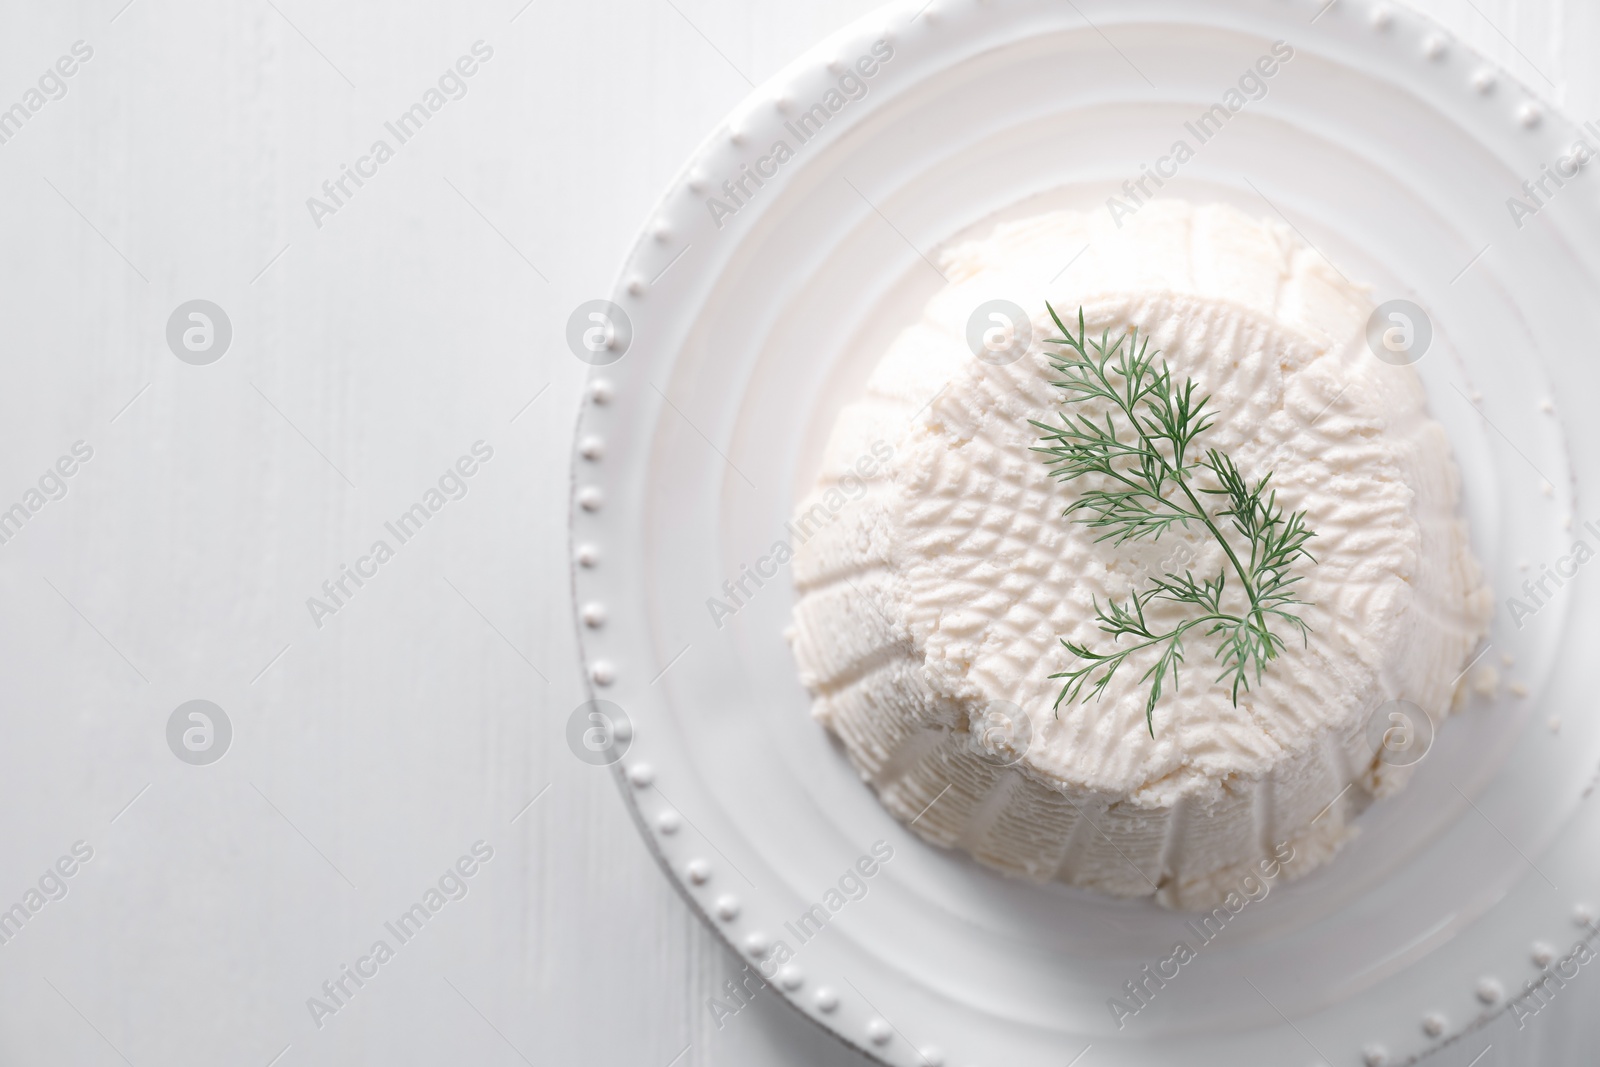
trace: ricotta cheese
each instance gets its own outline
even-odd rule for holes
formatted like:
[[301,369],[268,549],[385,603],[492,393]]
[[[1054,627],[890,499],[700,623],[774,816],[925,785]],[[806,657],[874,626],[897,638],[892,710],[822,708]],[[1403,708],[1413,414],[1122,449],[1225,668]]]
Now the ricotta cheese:
[[[1416,371],[1379,361],[1364,344],[1371,300],[1282,224],[1253,220],[1229,206],[1152,202],[1117,229],[1103,215],[1060,212],[1009,223],[943,254],[947,285],[883,355],[862,397],[839,412],[814,491],[797,508],[800,525],[844,485],[857,497],[857,459],[888,440],[895,453],[866,479],[866,491],[797,549],[793,571],[799,594],[789,639],[816,718],[833,733],[887,808],[924,838],[1012,875],[1067,883],[1183,909],[1212,908],[1263,862],[1293,854],[1284,872],[1295,878],[1327,860],[1352,833],[1351,820],[1375,797],[1401,787],[1412,770],[1376,758],[1368,722],[1388,700],[1412,701],[1437,725],[1449,711],[1460,671],[1486,630],[1492,603],[1458,512],[1459,478],[1444,430],[1430,418]],[[1150,660],[1130,659],[1100,699],[1055,705],[1061,671],[1074,664],[1061,638],[1104,651],[1111,641],[1095,625],[1095,601],[1123,599],[1152,573],[1216,574],[1222,550],[1204,531],[1175,528],[1151,543],[1095,543],[1095,531],[1062,515],[1081,489],[1050,478],[1031,419],[1055,424],[1062,401],[1042,338],[1060,336],[1044,310],[1048,300],[1066,320],[1082,306],[1092,336],[1137,328],[1173,369],[1211,395],[1216,421],[1201,442],[1230,454],[1251,483],[1270,472],[1284,510],[1306,510],[1316,561],[1296,564],[1308,640],[1286,631],[1287,649],[1234,705],[1206,641],[1188,641],[1180,689],[1163,696],[1148,734],[1141,677]],[[966,336],[974,309],[1001,298],[1031,315],[1031,345],[1001,366],[975,358]]]

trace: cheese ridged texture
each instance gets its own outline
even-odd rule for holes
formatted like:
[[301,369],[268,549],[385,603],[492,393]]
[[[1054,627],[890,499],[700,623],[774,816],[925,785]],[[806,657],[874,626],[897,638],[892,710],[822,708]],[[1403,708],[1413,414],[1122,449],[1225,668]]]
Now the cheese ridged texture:
[[[1292,849],[1291,877],[1331,858],[1370,799],[1401,787],[1411,770],[1375,760],[1367,720],[1388,699],[1412,700],[1437,723],[1449,712],[1458,673],[1485,632],[1492,603],[1458,512],[1459,473],[1414,369],[1379,362],[1364,343],[1371,300],[1283,225],[1255,220],[1227,206],[1155,202],[1117,228],[1105,215],[1060,212],[999,225],[990,237],[950,248],[940,264],[949,281],[882,357],[861,397],[838,414],[816,487],[798,507],[792,647],[816,717],[834,733],[884,804],[928,841],[962,850],[1007,874],[1079,885],[1186,909],[1213,907],[1271,857]],[[1188,639],[1180,687],[1159,702],[1153,739],[1146,728],[1142,676],[1153,652],[1131,657],[1099,701],[1054,704],[1061,683],[1048,677],[1074,664],[1061,638],[1105,651],[1093,603],[1125,598],[1150,575],[1174,570],[1212,576],[1224,563],[1220,547],[1200,528],[1115,547],[1064,514],[1083,486],[1050,478],[1031,420],[1055,423],[1062,406],[1044,337],[1060,336],[1045,312],[1046,300],[1073,322],[1081,305],[1092,335],[1139,329],[1181,380],[1193,376],[1218,419],[1200,442],[1230,454],[1250,482],[1270,473],[1284,509],[1307,511],[1316,563],[1297,563],[1308,642],[1279,626],[1289,647],[1234,705],[1206,639]],[[974,358],[965,334],[975,307],[1000,297],[1032,316],[1032,344],[1017,361],[999,367]]]

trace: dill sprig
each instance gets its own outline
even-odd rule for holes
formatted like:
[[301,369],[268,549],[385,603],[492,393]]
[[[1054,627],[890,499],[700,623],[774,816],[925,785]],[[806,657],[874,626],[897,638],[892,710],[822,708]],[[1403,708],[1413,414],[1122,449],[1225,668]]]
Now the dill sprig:
[[[1193,631],[1216,642],[1214,655],[1223,668],[1216,681],[1229,687],[1233,702],[1286,646],[1271,624],[1298,630],[1304,642],[1310,627],[1291,607],[1302,604],[1292,588],[1303,579],[1291,570],[1300,557],[1316,562],[1305,546],[1313,536],[1302,510],[1285,515],[1269,485],[1271,473],[1250,486],[1229,456],[1213,447],[1202,451],[1196,440],[1213,424],[1209,395],[1199,396],[1193,378],[1176,385],[1167,365],[1134,330],[1112,341],[1107,330],[1097,342],[1087,336],[1081,307],[1076,337],[1047,303],[1047,310],[1064,337],[1043,342],[1062,347],[1050,362],[1063,379],[1050,383],[1064,392],[1063,405],[1099,402],[1105,408],[1099,421],[1081,412],[1062,412],[1060,427],[1029,420],[1043,433],[1041,448],[1053,477],[1067,481],[1094,474],[1097,481],[1065,509],[1064,515],[1101,532],[1096,542],[1154,541],[1174,525],[1201,524],[1222,547],[1227,561],[1213,577],[1197,578],[1190,570],[1153,577],[1124,602],[1094,603],[1099,630],[1111,638],[1112,650],[1104,653],[1061,639],[1082,665],[1049,677],[1066,679],[1054,706],[1089,695],[1098,699],[1128,657],[1149,648],[1160,651],[1139,682],[1149,685],[1145,712],[1152,739],[1154,710],[1169,682],[1177,690],[1186,637]],[[1146,618],[1146,609],[1157,601],[1187,606],[1191,613],[1169,628],[1156,629]],[[1202,497],[1220,497],[1214,513],[1202,503]]]

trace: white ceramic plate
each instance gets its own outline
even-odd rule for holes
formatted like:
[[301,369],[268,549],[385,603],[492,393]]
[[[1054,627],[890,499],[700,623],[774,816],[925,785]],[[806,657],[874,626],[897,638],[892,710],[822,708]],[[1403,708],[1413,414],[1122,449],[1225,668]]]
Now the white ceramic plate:
[[[1584,795],[1598,758],[1595,575],[1582,568],[1519,628],[1504,601],[1581,538],[1600,549],[1596,420],[1565,417],[1598,396],[1596,272],[1600,225],[1585,178],[1545,184],[1538,211],[1516,220],[1506,201],[1567,154],[1578,132],[1513,80],[1405,9],[1358,0],[931,0],[893,6],[830,39],[757,91],[701,148],[645,227],[613,298],[632,324],[622,357],[595,371],[579,422],[572,522],[583,649],[594,695],[625,709],[633,730],[618,768],[643,832],[695,908],[751,962],[792,953],[773,988],[822,1025],[887,1063],[1065,1065],[1087,1045],[1116,1064],[1404,1062],[1508,1009],[1551,948],[1560,968],[1600,896],[1600,825]],[[1361,835],[1330,865],[1251,904],[1203,947],[1181,915],[1062,887],[1017,883],[922,842],[887,815],[810,714],[783,636],[794,593],[783,568],[717,626],[706,603],[784,537],[791,506],[813,477],[833,414],[858,390],[877,356],[942,281],[927,261],[942,244],[1008,218],[1062,205],[1096,210],[1189,131],[1281,39],[1295,52],[1164,187],[1161,195],[1231,203],[1256,216],[1285,219],[1346,274],[1427,309],[1435,339],[1417,367],[1458,454],[1474,539],[1501,602],[1486,656],[1504,679],[1495,699],[1476,697],[1447,723],[1408,790],[1360,817]],[[1107,1004],[1184,939],[1199,956],[1119,1027]],[[826,895],[878,841],[894,852],[851,899]],[[809,907],[841,902],[820,933],[801,942],[795,922]],[[794,125],[817,104],[838,106],[803,140]]]

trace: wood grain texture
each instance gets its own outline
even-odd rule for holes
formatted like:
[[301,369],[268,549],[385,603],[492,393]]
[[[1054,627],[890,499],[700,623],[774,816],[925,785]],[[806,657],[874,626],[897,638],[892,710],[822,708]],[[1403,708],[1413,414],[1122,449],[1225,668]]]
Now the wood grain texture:
[[[80,39],[94,54],[0,151],[1,247],[0,509],[11,506],[78,440],[94,454],[0,551],[0,907],[21,898],[79,840],[94,853],[0,951],[0,1064],[407,1064],[854,1065],[862,1062],[768,995],[718,1030],[704,1004],[736,963],[693,918],[646,853],[608,776],[570,757],[562,729],[581,696],[566,574],[566,459],[583,367],[561,342],[570,309],[605,292],[635,231],[691,149],[749,90],[822,36],[872,8],[866,1],[642,0],[356,4],[101,0],[4,8],[0,107],[9,106]],[[1600,74],[1590,59],[1600,14],[1578,1],[1429,0],[1424,9],[1580,117],[1600,117]],[[1446,1051],[1439,1065],[1568,1063],[1597,1036],[1586,1014],[1600,987],[1578,983],[1521,1034],[1509,1022]],[[494,450],[465,487],[319,626],[305,606],[479,440]],[[305,206],[480,39],[493,49],[464,88],[318,226]],[[479,840],[494,849],[452,900],[318,1026],[306,1005]],[[225,760],[200,768],[175,760],[163,733],[174,707],[197,697],[223,706],[236,734]],[[233,323],[230,351],[210,367],[178,362],[163,336],[173,308],[194,297],[216,301]]]

